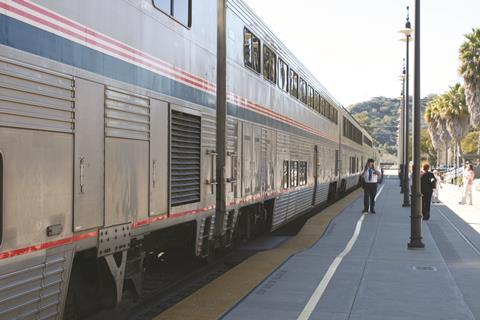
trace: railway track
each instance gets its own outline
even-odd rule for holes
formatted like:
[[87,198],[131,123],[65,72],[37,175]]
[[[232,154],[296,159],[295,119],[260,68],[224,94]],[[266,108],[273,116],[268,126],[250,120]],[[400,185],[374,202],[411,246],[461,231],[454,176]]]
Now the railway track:
[[102,320],[106,319],[127,320],[150,320],[198,290],[258,252],[268,249],[272,249],[299,232],[307,220],[332,203],[328,203],[320,207],[316,207],[272,233],[262,235],[246,243],[239,245],[231,251],[217,253],[211,264],[198,259],[193,259],[190,253],[184,252],[177,252],[173,254],[166,253],[160,257],[148,268],[142,280],[142,293],[140,297],[136,297],[127,295],[115,309],[100,310],[94,314],[78,320]]

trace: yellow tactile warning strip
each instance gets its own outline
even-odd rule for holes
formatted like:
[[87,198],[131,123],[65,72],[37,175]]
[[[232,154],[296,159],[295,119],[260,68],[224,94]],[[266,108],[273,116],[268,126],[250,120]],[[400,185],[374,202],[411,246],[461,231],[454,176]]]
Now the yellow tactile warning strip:
[[325,209],[321,213],[310,218],[296,236],[285,242],[277,248],[257,253],[210,283],[190,296],[159,315],[153,320],[186,320],[190,319],[201,320],[208,320],[217,319],[221,316],[245,296],[290,256],[311,246],[321,237],[330,221],[360,195],[361,190],[357,190]]

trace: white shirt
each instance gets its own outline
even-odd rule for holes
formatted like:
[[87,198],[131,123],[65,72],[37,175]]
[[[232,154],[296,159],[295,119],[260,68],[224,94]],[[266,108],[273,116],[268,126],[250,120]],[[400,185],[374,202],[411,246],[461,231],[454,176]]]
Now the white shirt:
[[[378,183],[378,178],[379,178],[377,174],[376,175],[376,170],[373,168],[369,168],[367,169],[366,169],[363,175],[365,183]],[[369,181],[369,170],[372,170],[371,178]]]

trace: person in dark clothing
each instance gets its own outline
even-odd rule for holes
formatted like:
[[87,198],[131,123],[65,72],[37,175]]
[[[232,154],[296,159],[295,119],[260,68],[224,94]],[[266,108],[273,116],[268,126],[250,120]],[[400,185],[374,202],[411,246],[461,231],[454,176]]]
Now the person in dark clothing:
[[437,181],[433,173],[429,171],[430,167],[428,163],[424,164],[420,179],[421,181],[421,192],[423,196],[422,199],[422,208],[423,220],[429,220],[430,216],[430,208],[433,189],[435,189]]
[[368,159],[365,167],[361,174],[362,179],[364,183],[362,183],[364,191],[364,208],[362,213],[367,213],[370,208],[370,213],[376,214],[374,209],[375,205],[375,198],[377,191],[377,184],[381,176],[381,173],[375,169],[374,164],[374,159]]

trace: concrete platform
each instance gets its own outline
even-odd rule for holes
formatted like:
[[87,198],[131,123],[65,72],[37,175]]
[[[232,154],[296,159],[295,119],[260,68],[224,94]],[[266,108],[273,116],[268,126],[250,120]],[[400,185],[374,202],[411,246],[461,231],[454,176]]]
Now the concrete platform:
[[455,206],[454,201],[448,200],[452,193],[444,192],[443,203],[432,205],[431,220],[422,224],[424,249],[407,250],[410,232],[410,208],[403,208],[397,180],[385,179],[384,188],[377,200],[376,214],[361,215],[362,199],[358,198],[345,208],[329,225],[323,236],[309,248],[290,257],[236,305],[225,313],[221,319],[328,319],[375,320],[420,319],[424,320],[455,319],[461,320],[480,319],[480,305],[478,301],[480,290],[480,234],[470,222],[480,220],[480,210],[472,211],[476,207]]
[[[261,251],[213,281],[187,298],[157,316],[154,320],[183,320],[187,319],[204,320],[218,319],[263,281],[267,277],[292,256],[307,249],[316,243],[328,227],[331,220],[346,208],[361,195],[361,191],[357,190],[309,219],[297,235],[288,239],[277,239],[280,245],[270,250]],[[259,241],[252,243],[252,246],[269,249],[270,244],[264,244],[260,238]]]

